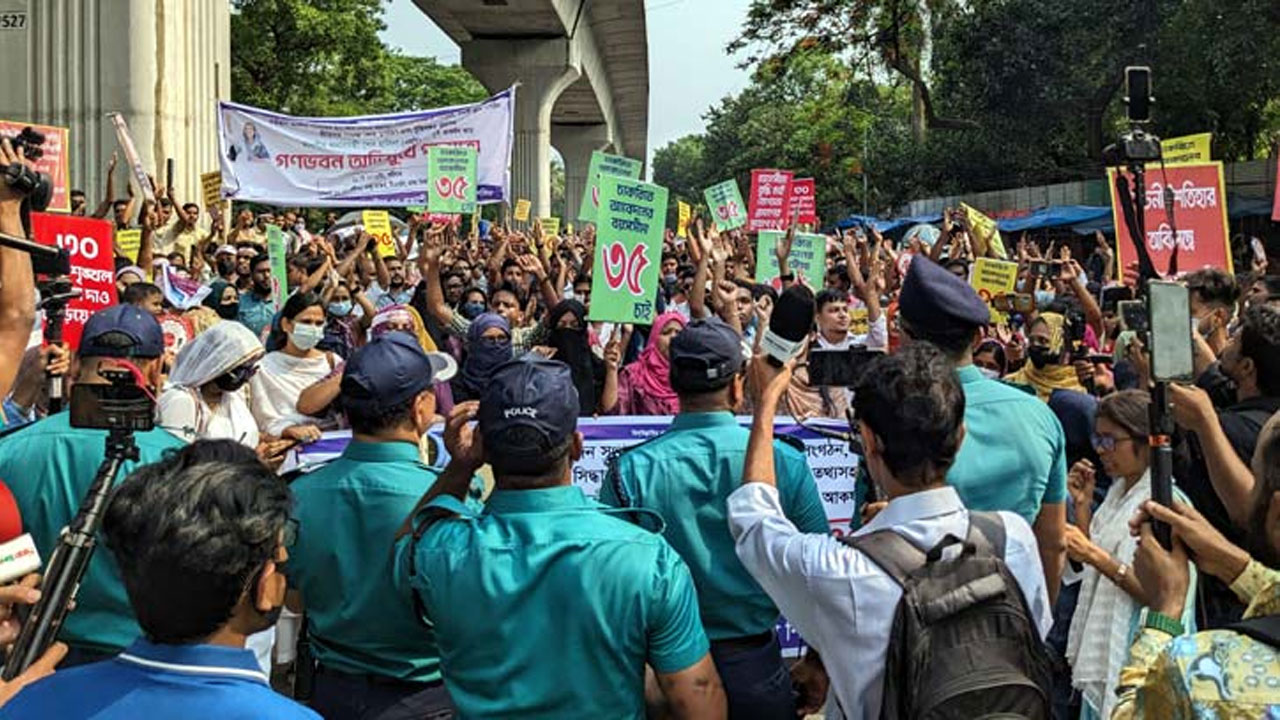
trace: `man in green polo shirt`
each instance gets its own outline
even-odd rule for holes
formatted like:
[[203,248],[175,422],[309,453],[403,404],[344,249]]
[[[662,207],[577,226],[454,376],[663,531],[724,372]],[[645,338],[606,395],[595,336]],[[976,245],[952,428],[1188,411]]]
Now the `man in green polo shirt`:
[[308,618],[313,651],[317,662],[312,707],[329,720],[391,718],[431,718],[451,716],[452,704],[441,680],[439,651],[432,630],[419,621],[410,594],[397,592],[391,583],[391,550],[396,531],[423,493],[436,482],[439,472],[421,463],[418,443],[436,415],[433,382],[450,379],[457,367],[447,355],[424,353],[415,339],[404,333],[387,333],[359,349],[346,365],[340,386],[340,400],[352,428],[352,440],[341,456],[292,483],[299,536],[285,568],[291,587],[298,590]]
[[[740,486],[749,431],[739,425],[731,412],[742,398],[744,360],[737,332],[717,318],[694,320],[670,341],[671,385],[679,397],[681,411],[665,434],[616,456],[602,487],[600,499],[605,505],[651,509],[665,520],[664,537],[689,565],[698,594],[700,613],[729,703],[730,717],[794,720],[795,712],[791,681],[775,631],[779,616],[777,607],[737,558],[727,516],[727,497]],[[829,532],[826,515],[804,453],[780,440],[773,445],[784,514],[805,533]]]
[[[62,530],[74,518],[104,458],[106,431],[71,427],[69,412],[63,411],[0,438],[0,473],[11,489],[22,516],[25,528],[32,536],[42,557],[48,563]],[[94,661],[116,654],[141,636],[114,557],[100,548],[93,555],[78,592],[76,608],[69,614],[58,637],[71,647],[62,668]],[[107,384],[99,369],[126,369],[126,363],[135,366],[153,391],[157,388],[162,374],[163,332],[153,315],[131,305],[116,305],[93,314],[84,326],[78,353],[78,384]],[[154,430],[133,434],[139,459],[123,463],[117,476],[118,482],[139,466],[162,460],[166,451],[183,447],[186,443],[157,426]]]
[[[676,718],[724,717],[725,700],[701,624],[693,583],[686,565],[662,537],[619,518],[571,484],[573,462],[581,455],[582,437],[575,429],[580,405],[569,368],[561,362],[532,358],[511,361],[497,368],[479,403],[462,403],[451,416],[444,436],[452,458],[436,487],[426,494],[396,547],[396,584],[418,597],[438,636],[446,684],[462,716],[559,720],[563,718],[643,718],[645,714],[645,665],[651,666]],[[469,477],[485,461],[493,468],[495,488],[481,514],[461,506]],[[478,416],[478,433],[468,422]]]

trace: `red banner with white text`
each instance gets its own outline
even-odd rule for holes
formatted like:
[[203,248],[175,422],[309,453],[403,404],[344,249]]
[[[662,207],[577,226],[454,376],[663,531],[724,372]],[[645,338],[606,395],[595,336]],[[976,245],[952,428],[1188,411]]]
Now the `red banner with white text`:
[[[1149,165],[1145,177],[1146,187],[1141,198],[1135,198],[1135,203],[1141,202],[1145,209],[1145,244],[1157,271],[1162,275],[1167,274],[1173,250],[1177,248],[1177,269],[1180,274],[1212,266],[1233,273],[1232,257],[1230,252],[1225,189],[1221,162],[1204,163],[1168,166],[1162,170],[1158,165]],[[1118,242],[1118,271],[1137,258],[1115,188],[1115,169],[1108,169],[1108,179],[1112,195],[1112,207]],[[1172,191],[1172,205],[1166,205],[1166,188]]]
[[63,329],[63,338],[74,352],[78,349],[83,327],[90,315],[115,303],[116,297],[112,243],[112,224],[108,221],[72,216],[33,212],[30,217],[34,241],[44,245],[61,247],[69,252],[73,286],[80,291],[80,296],[67,304]]
[[752,169],[750,194],[748,200],[748,213],[747,232],[756,232],[763,229],[784,230],[789,226],[789,212],[791,188],[793,172],[768,169]]
[[792,181],[791,187],[789,209],[786,215],[788,219],[794,215],[798,224],[813,226],[817,224],[816,197],[816,183],[814,178],[797,178]]

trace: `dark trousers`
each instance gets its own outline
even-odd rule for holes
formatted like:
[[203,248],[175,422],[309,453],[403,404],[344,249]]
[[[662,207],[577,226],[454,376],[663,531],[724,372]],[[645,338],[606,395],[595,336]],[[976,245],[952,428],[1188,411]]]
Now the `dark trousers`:
[[442,682],[426,684],[405,682],[379,676],[350,674],[320,666],[316,671],[313,694],[310,706],[327,720],[443,720],[454,717],[454,706]]
[[711,642],[711,654],[727,696],[730,719],[744,718],[754,720],[795,720],[795,708],[790,673],[781,656],[781,648],[774,630],[749,638],[715,641]]

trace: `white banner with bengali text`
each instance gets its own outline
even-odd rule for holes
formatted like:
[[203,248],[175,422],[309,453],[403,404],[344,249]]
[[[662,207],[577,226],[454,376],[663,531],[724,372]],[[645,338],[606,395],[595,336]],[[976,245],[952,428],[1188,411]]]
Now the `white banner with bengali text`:
[[253,201],[285,206],[356,207],[397,207],[426,204],[428,155],[432,146],[468,146],[478,150],[477,199],[480,204],[510,201],[510,167],[513,144],[515,87],[478,103],[432,110],[369,116],[330,118],[294,117],[231,102],[220,102],[218,116],[223,197],[234,200]]

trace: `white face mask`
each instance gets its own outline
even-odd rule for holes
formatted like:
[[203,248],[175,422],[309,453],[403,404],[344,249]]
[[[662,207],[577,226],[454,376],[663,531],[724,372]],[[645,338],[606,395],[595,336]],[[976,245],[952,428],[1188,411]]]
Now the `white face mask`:
[[983,367],[978,367],[979,372],[985,377],[989,379],[996,380],[1000,379],[1000,375],[998,371],[989,368]]
[[318,325],[296,324],[294,330],[289,334],[290,340],[298,349],[305,351],[312,349],[323,339],[324,333],[324,328]]

